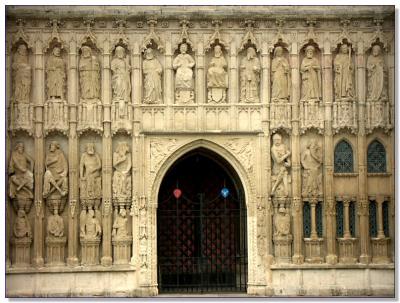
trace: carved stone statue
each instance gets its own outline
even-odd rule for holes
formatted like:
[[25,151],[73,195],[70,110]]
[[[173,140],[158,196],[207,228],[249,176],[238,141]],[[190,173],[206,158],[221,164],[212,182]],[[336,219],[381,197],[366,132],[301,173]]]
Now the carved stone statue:
[[56,208],[58,207],[54,208],[54,213],[48,217],[47,227],[47,231],[48,235],[56,237],[63,237],[64,235],[64,222],[62,217],[58,214],[58,209]]
[[367,60],[367,71],[368,83],[367,90],[368,88],[367,97],[367,101],[374,102],[387,99],[386,74],[387,71],[382,53],[381,46],[379,45],[375,45],[372,47],[372,51]]
[[113,189],[113,199],[130,199],[131,195],[131,177],[130,172],[132,167],[132,163],[131,154],[129,151],[129,145],[125,142],[120,142],[117,146],[116,150],[113,155],[113,166],[115,169],[113,177],[113,181],[112,185]]
[[116,239],[122,239],[127,237],[128,235],[128,227],[127,229],[128,220],[127,216],[126,211],[123,207],[117,215],[115,221],[113,225],[112,236]]
[[33,188],[34,180],[33,173],[34,161],[29,155],[25,153],[24,149],[24,145],[22,142],[18,142],[15,147],[15,149],[12,153],[9,165],[9,169],[8,173],[11,174],[9,181],[9,194],[10,198],[15,199],[33,199]]
[[100,99],[100,65],[97,57],[92,55],[92,49],[88,46],[84,46],[81,48],[82,52],[79,64],[80,82],[80,87],[81,99],[85,100],[88,99]]
[[[273,146],[271,148],[271,154],[273,162],[272,171],[273,180],[273,184],[271,192],[272,195],[287,196],[289,193],[289,188],[288,184],[289,182],[288,169],[291,165],[289,157],[291,154],[290,152],[282,142],[282,137],[278,134],[274,134],[272,138],[273,142]],[[283,183],[283,189],[280,189],[280,184]]]
[[290,78],[290,68],[289,63],[283,55],[283,49],[281,46],[277,46],[274,51],[274,57],[272,61],[271,69],[272,75],[271,79],[272,83],[272,101],[275,102],[283,100],[285,101],[289,100],[291,83]]
[[192,56],[187,53],[188,47],[186,43],[182,43],[180,46],[180,54],[176,56],[173,62],[173,67],[176,71],[175,86],[175,91],[176,99],[178,103],[185,103],[192,102],[194,99],[193,69],[195,62]]
[[250,103],[259,102],[259,89],[260,77],[261,65],[259,60],[257,57],[255,49],[252,47],[247,47],[247,54],[245,58],[243,58],[240,67],[241,72],[240,76],[241,80],[240,87],[240,100],[243,102]]
[[80,237],[86,240],[94,239],[98,239],[101,235],[102,232],[101,227],[99,220],[95,217],[95,214],[93,209],[89,209],[88,214],[84,222],[84,224],[81,228],[80,235]]
[[322,173],[321,168],[323,161],[322,149],[316,140],[310,140],[307,145],[305,150],[301,154],[301,163],[303,167],[303,186],[302,195],[305,197],[314,197],[323,195],[322,188]]
[[64,92],[66,81],[66,75],[65,64],[63,59],[61,55],[61,51],[60,47],[55,46],[53,49],[52,53],[49,58],[47,62],[46,68],[47,78],[47,93],[49,99],[64,99]]
[[209,66],[207,74],[207,88],[209,89],[208,96],[208,102],[225,102],[226,98],[226,90],[228,87],[228,77],[226,69],[227,69],[227,63],[225,59],[220,45],[216,45],[214,48],[214,56],[211,60]]
[[13,229],[13,233],[16,238],[22,238],[29,237],[29,238],[32,236],[30,224],[28,219],[24,210],[18,210],[16,219],[14,225]]
[[27,48],[25,44],[20,44],[18,47],[14,57],[12,65],[13,81],[13,100],[18,103],[29,103],[30,99],[31,86],[32,78],[32,74],[31,67],[29,63],[28,52]]
[[354,69],[351,56],[351,48],[349,48],[347,44],[343,44],[340,46],[340,50],[334,60],[334,68],[335,78],[334,82],[335,98],[337,100],[349,100],[353,98],[354,94],[353,89],[354,91],[353,80],[353,71]]
[[301,74],[302,81],[301,100],[321,100],[321,67],[318,59],[314,57],[315,50],[314,46],[310,45],[305,48],[306,57],[302,61],[300,70]]
[[44,175],[43,196],[45,198],[56,198],[65,197],[68,192],[68,164],[66,159],[57,141],[52,141],[49,146],[49,150],[46,156],[45,163],[46,170]]
[[119,102],[119,108],[118,106],[119,113],[118,117],[125,117],[127,114],[127,105],[130,100],[131,89],[130,76],[130,66],[126,57],[125,50],[122,46],[117,46],[115,50],[115,58],[111,61],[112,81],[112,102]]
[[145,58],[143,62],[144,86],[144,103],[150,103],[148,104],[157,103],[161,103],[162,97],[162,81],[161,83],[162,68],[161,64],[158,59],[154,56],[153,49],[149,48],[145,52]]
[[281,207],[278,212],[274,216],[274,236],[286,236],[290,234],[290,216],[285,208]]
[[87,143],[85,152],[82,154],[80,162],[80,182],[81,180],[80,189],[80,193],[81,199],[100,199],[102,196],[102,187],[101,170],[102,168],[101,159],[98,153],[95,152],[95,147],[93,143]]

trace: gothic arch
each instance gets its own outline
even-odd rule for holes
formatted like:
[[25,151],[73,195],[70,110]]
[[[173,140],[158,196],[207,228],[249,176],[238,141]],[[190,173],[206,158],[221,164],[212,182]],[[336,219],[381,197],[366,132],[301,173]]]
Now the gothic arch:
[[175,162],[187,153],[198,148],[203,148],[211,151],[215,153],[225,160],[232,168],[236,172],[243,187],[245,198],[245,203],[248,208],[253,193],[253,189],[248,175],[242,164],[240,162],[233,154],[223,147],[211,141],[203,139],[198,139],[182,146],[165,159],[156,173],[156,177],[151,188],[151,201],[156,203],[161,184],[164,178],[168,171]]
[[[347,139],[343,138],[336,143],[334,150],[334,172],[337,173],[354,173],[355,165],[354,153],[354,149],[351,143]],[[343,155],[343,156],[339,158],[339,156],[338,152],[339,152],[338,148],[343,148],[343,150],[347,149],[349,156],[348,154],[349,157],[351,152],[351,159],[349,159]],[[338,166],[341,161],[344,165],[349,165],[349,169],[344,171],[344,170],[338,168]],[[345,161],[349,162],[346,164]]]
[[370,173],[385,173],[388,171],[387,158],[387,152],[384,144],[378,138],[374,138],[371,142],[369,142],[367,149],[367,172]]

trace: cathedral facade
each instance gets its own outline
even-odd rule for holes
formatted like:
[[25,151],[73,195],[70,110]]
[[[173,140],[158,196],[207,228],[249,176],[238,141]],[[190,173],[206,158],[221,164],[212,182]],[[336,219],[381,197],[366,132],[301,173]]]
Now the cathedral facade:
[[10,297],[31,296],[154,296],[166,293],[184,294],[232,292],[260,296],[394,296],[395,218],[394,182],[395,26],[394,7],[386,6],[307,6],[294,8],[274,6],[157,7],[147,6],[118,7],[8,6],[6,10],[7,199],[6,204],[6,295]]

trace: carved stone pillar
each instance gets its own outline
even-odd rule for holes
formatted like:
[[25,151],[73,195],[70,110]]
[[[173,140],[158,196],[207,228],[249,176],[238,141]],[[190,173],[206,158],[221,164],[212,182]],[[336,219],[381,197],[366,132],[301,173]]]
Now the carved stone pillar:
[[35,74],[33,86],[35,90],[35,111],[34,115],[35,117],[34,122],[35,128],[34,147],[35,167],[34,171],[35,185],[34,197],[35,203],[35,212],[34,229],[33,233],[34,237],[33,241],[34,247],[34,255],[33,262],[35,266],[42,267],[44,263],[43,252],[44,245],[43,220],[44,215],[43,204],[43,186],[44,164],[44,154],[45,144],[43,134],[43,108],[45,96],[44,86],[45,86],[43,43],[40,39],[37,39],[35,45]]
[[388,250],[389,252],[388,245],[389,247],[390,238],[386,237],[384,232],[383,223],[383,211],[382,206],[385,200],[384,196],[378,195],[376,198],[377,220],[377,237],[371,239],[372,251],[372,263],[389,263],[390,259],[388,256]]
[[109,41],[105,40],[103,47],[103,86],[103,94],[102,98],[104,107],[104,132],[102,140],[102,181],[103,203],[102,216],[103,214],[102,223],[102,251],[101,264],[104,266],[111,266],[112,262],[112,245],[111,241],[112,221],[112,209],[111,205],[112,195],[112,148],[111,125],[111,115],[110,111],[111,99],[110,65],[110,48]]
[[[356,64],[356,73],[358,104],[359,104],[358,111],[359,109],[358,115],[359,119],[358,123],[357,146],[358,172],[358,194],[360,203],[367,203],[368,208],[367,189],[366,187],[367,183],[366,158],[366,152],[367,148],[365,132],[365,97],[366,93],[365,82],[366,77],[365,70],[365,62],[363,50],[364,46],[362,41],[359,41],[357,45]],[[361,248],[360,263],[366,264],[370,262],[369,243],[369,226],[368,213],[360,212],[363,213],[360,217],[360,250]]]
[[228,101],[230,104],[234,103],[238,103],[238,90],[237,88],[239,87],[238,82],[238,65],[237,61],[238,61],[237,55],[236,44],[234,40],[230,43],[229,56],[229,85],[228,89],[229,93]]
[[350,216],[349,209],[351,201],[346,197],[343,201],[344,212],[343,217],[344,229],[343,238],[338,238],[339,254],[339,263],[352,264],[356,262],[357,258],[355,257],[356,253],[356,243],[357,239],[352,237],[350,230]]
[[306,261],[312,263],[322,263],[324,259],[322,256],[322,252],[323,244],[324,239],[318,237],[316,221],[316,206],[319,200],[315,199],[311,199],[309,202],[311,210],[311,231],[310,238],[304,238],[305,243]]
[[344,231],[343,236],[344,238],[348,238],[351,237],[350,231],[349,220],[349,206],[350,202],[349,200],[345,200],[344,202],[343,200],[344,212]]
[[300,96],[300,83],[298,46],[297,42],[293,42],[291,46],[290,58],[291,76],[292,83],[291,84],[292,89],[291,93],[292,109],[292,128],[291,145],[292,155],[291,153],[292,166],[291,170],[292,174],[292,193],[293,203],[292,211],[293,221],[293,263],[300,264],[304,262],[304,258],[302,250],[303,230],[302,213],[302,209],[298,202],[301,204],[301,176],[300,153],[299,118],[299,113],[298,109]]
[[[196,84],[195,88],[196,90],[195,94],[196,102],[199,106],[206,103],[205,98],[205,89],[206,85],[205,80],[205,69],[204,46],[202,42],[197,43],[196,62],[195,68],[196,72],[196,79],[195,77]],[[205,119],[204,114],[204,107],[199,107],[198,117],[198,121],[197,125],[198,125],[200,131],[204,130],[205,125],[204,124]]]
[[174,84],[173,86],[174,71],[172,67],[173,53],[171,42],[172,41],[166,41],[165,50],[165,64],[164,68],[165,74],[165,79],[164,96],[165,99],[163,104],[170,105],[174,103],[174,89],[173,91]]
[[384,238],[385,236],[383,226],[383,222],[382,205],[384,201],[384,200],[383,196],[379,196],[376,198],[377,214],[377,238]]
[[[70,110],[70,128],[68,140],[69,170],[69,197],[68,230],[68,251],[67,264],[70,266],[77,266],[79,262],[78,259],[78,216],[79,210],[78,208],[79,194],[78,173],[79,161],[78,157],[79,153],[79,147],[77,135],[77,98],[78,94],[77,83],[77,68],[78,64],[77,59],[78,54],[77,51],[77,42],[73,39],[70,43],[68,81],[68,99]],[[54,246],[51,241],[48,241],[48,245]],[[53,252],[55,249],[51,249],[49,252]]]
[[337,263],[336,244],[336,209],[333,188],[333,145],[332,122],[332,104],[333,96],[332,83],[333,79],[331,46],[328,40],[324,45],[322,59],[323,97],[325,108],[325,118],[324,116],[325,123],[324,146],[324,184],[325,206],[326,230],[326,263],[333,264]]
[[141,111],[140,106],[142,98],[142,74],[141,65],[142,67],[141,58],[141,54],[138,42],[134,42],[133,45],[131,55],[131,63],[132,67],[131,78],[132,92],[133,114],[133,134],[136,135],[139,133],[141,125],[140,126],[141,116]]
[[[6,108],[8,109],[7,114],[10,118],[10,112],[11,94],[12,96],[11,89],[12,76],[11,71],[11,44],[9,38],[7,36],[5,51],[6,49]],[[11,225],[10,218],[11,220],[12,210],[11,201],[7,193],[6,206],[6,211],[5,215],[6,233],[5,232],[6,240],[6,252],[5,250],[6,258],[6,269],[11,265],[10,255]],[[6,165],[9,163],[10,159],[11,146],[11,142],[10,133],[6,131]],[[7,122],[7,126],[11,125],[9,119]]]

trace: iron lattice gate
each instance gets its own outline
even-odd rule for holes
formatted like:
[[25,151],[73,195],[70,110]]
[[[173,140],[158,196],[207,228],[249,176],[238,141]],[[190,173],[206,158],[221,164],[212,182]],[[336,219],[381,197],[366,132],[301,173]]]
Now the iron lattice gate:
[[207,200],[205,193],[199,193],[194,201],[182,195],[178,200],[173,196],[159,203],[158,212],[158,277],[160,292],[219,292],[246,291],[247,276],[246,211],[241,202],[231,195],[224,199],[220,194],[215,199]]

